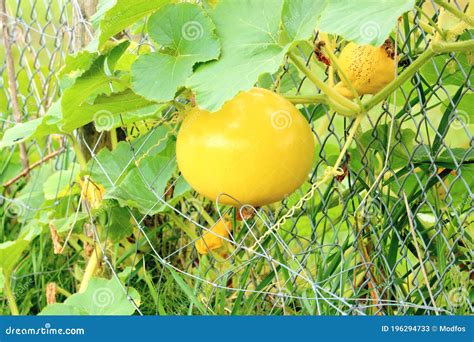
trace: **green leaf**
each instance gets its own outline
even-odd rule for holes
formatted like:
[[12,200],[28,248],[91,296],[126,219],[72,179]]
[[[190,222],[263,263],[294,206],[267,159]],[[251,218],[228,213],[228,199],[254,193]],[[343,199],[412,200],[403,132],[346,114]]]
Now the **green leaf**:
[[[110,191],[120,184],[127,174],[134,166],[134,159],[138,160],[145,154],[152,156],[161,152],[165,149],[169,142],[165,138],[168,133],[168,129],[164,126],[160,126],[139,138],[133,142],[134,151],[131,151],[129,143],[125,142],[120,142],[113,151],[107,149],[103,149],[97,154],[96,159],[89,162],[88,167],[93,181],[103,186],[108,191]],[[156,144],[160,141],[160,144]]]
[[89,20],[94,30],[99,30],[100,28],[100,23],[104,16],[106,12],[112,8],[116,3],[116,0],[99,0],[97,6],[95,13],[91,16]]
[[47,315],[51,316],[60,315],[72,316],[87,315],[87,313],[83,311],[79,307],[60,303],[57,303],[49,305],[42,310],[38,315]]
[[311,0],[285,0],[282,13],[282,25],[287,34],[290,41],[296,41],[308,39],[308,38],[314,31],[323,8],[326,6],[326,0],[321,0],[317,1]]
[[94,120],[94,126],[98,132],[107,131],[118,127],[127,125],[135,122],[144,120],[157,118],[159,113],[164,109],[168,107],[163,104],[151,104],[135,110],[132,109],[121,115],[121,113],[110,113],[109,116],[107,112],[101,111],[102,115],[107,115],[101,117],[99,113],[98,120]]
[[437,129],[437,133],[432,144],[431,151],[437,154],[443,142],[443,139],[451,126],[450,121],[452,117],[456,115],[456,106],[455,104],[459,103],[460,99],[463,93],[464,85],[461,85],[457,90],[453,96],[444,112],[440,121]]
[[370,44],[376,46],[382,45],[396,25],[398,18],[404,13],[414,8],[415,0],[379,0],[381,1],[367,0],[352,1],[344,0],[330,0],[321,18],[319,29],[324,32],[335,34],[339,35],[346,39],[361,45],[366,44]]
[[192,74],[194,65],[199,62],[203,62],[215,59],[219,56],[220,49],[217,37],[214,32],[215,26],[199,6],[187,3],[165,6],[149,18],[148,31],[153,40],[162,46],[163,50],[140,56],[132,66],[132,86],[135,92],[148,99],[160,102],[165,102],[173,99],[177,90],[184,85],[188,77]]
[[74,80],[88,70],[89,70],[93,63],[100,55],[96,52],[91,52],[84,50],[79,52],[75,55],[67,55],[66,57],[65,64],[58,74],[59,79],[62,79],[66,77],[72,80]]
[[[102,130],[109,130],[120,125],[121,121],[119,114],[125,114],[130,111],[135,112],[142,108],[156,105],[145,100],[128,89],[128,75],[114,71],[125,52],[129,53],[128,49],[130,41],[108,43],[101,55],[85,51],[69,64],[64,72],[69,71],[76,73],[79,64],[80,75],[72,77],[68,74],[73,83],[65,90],[61,99],[62,117],[60,127],[67,132],[69,132],[94,120]],[[141,114],[133,116],[135,120],[141,119]],[[82,72],[86,67],[86,71]]]
[[130,214],[128,210],[124,208],[116,207],[112,207],[110,210],[109,222],[108,220],[106,227],[107,234],[107,238],[114,242],[120,241],[121,239],[131,235],[132,231],[132,225],[130,221]]
[[127,50],[130,45],[130,41],[126,40],[121,42],[111,49],[110,53],[107,54],[105,62],[106,72],[112,73],[115,69],[115,67],[122,56]]
[[119,83],[106,76],[104,69],[104,63],[106,56],[100,56],[91,66],[87,71],[77,78],[72,86],[65,90],[61,99],[61,105],[63,117],[61,123],[61,128],[66,131],[69,132],[76,128],[88,123],[92,121],[96,112],[101,109],[90,109],[97,97],[104,94],[109,96],[113,91],[120,91],[125,88]]
[[63,170],[57,171],[50,175],[48,179],[43,183],[43,187],[44,195],[47,200],[53,200],[61,197],[68,196],[73,194],[80,193],[79,187],[73,187],[81,167],[77,164],[71,164],[67,170]]
[[218,61],[206,63],[198,68],[186,84],[196,93],[196,102],[202,107],[212,111],[219,109],[225,101],[233,97],[241,90],[248,90],[254,85],[260,74],[267,72],[272,73],[278,69],[286,52],[279,44],[279,28],[282,4],[282,0],[243,1],[221,0],[209,14],[216,26],[217,34],[221,41],[222,50],[221,57]]
[[427,145],[421,145],[416,148],[413,154],[413,162],[420,164],[431,164],[435,163],[446,168],[449,168],[454,170],[458,168],[458,165],[465,163],[465,164],[474,162],[474,150],[470,149],[456,148],[451,148],[448,150],[444,150],[436,156],[432,155],[430,151],[430,147]]
[[122,182],[112,191],[105,196],[105,198],[116,199],[121,206],[126,206],[138,209],[142,214],[153,215],[161,210],[161,203],[158,197],[163,197],[169,180],[176,168],[176,164],[175,160],[168,157],[158,156],[144,158],[138,168],[134,168],[130,171]]
[[117,0],[114,6],[107,10],[100,24],[99,47],[102,47],[108,39],[126,28],[142,18],[152,13],[170,1],[166,0],[137,0],[133,1],[125,0]]
[[89,219],[89,214],[84,212],[80,212],[76,213],[70,214],[66,217],[57,219],[50,220],[50,222],[56,229],[58,233],[68,232],[71,230],[81,231],[83,227],[84,222]]
[[8,241],[0,244],[0,268],[2,268],[5,275],[8,277],[11,273],[18,262],[24,250],[28,247],[29,243],[28,241],[21,239],[13,241]]
[[[319,15],[324,9],[325,1],[289,1],[283,6],[283,0],[241,1],[223,0],[209,13],[216,26],[216,31],[221,43],[222,54],[219,60],[205,63],[197,68],[195,72],[189,79],[187,85],[196,93],[196,101],[200,107],[213,111],[219,109],[225,101],[233,97],[240,91],[250,89],[262,74],[267,73],[272,74],[278,70],[288,49],[301,39],[309,38]],[[285,30],[281,31],[281,23],[282,19]],[[306,20],[302,24],[297,20]]]
[[34,138],[38,139],[42,137],[60,132],[58,125],[57,125],[61,118],[61,110],[59,102],[55,102],[44,116],[36,119],[33,119],[23,123],[19,123],[10,128],[5,131],[2,141],[0,143],[0,148],[6,147],[26,141]]
[[[390,156],[391,166],[395,168],[405,166],[410,158],[411,153],[414,149],[414,143],[416,134],[412,129],[408,128],[400,129],[395,125],[392,133],[390,149]],[[371,151],[375,153],[381,153],[381,158],[384,160],[389,138],[390,128],[390,124],[378,124],[376,127],[365,132],[358,137],[358,144],[360,144],[360,149],[364,151]],[[359,148],[351,150],[354,157],[350,162],[360,162]]]
[[[132,315],[135,311],[135,307],[131,304],[118,281],[114,278],[109,280],[101,278],[92,278],[89,283],[85,292],[73,294],[61,304],[57,304],[49,305],[42,310],[38,315]],[[132,288],[128,288],[128,293],[137,305],[140,301],[140,296],[136,290]]]
[[27,222],[33,218],[45,202],[45,199],[43,189],[43,185],[51,174],[53,170],[51,163],[45,163],[40,168],[36,169],[31,172],[29,181],[16,197],[9,205],[11,209],[17,213],[18,221]]
[[[130,43],[127,39],[126,41],[116,42],[109,42],[102,50],[102,55],[95,51],[83,50],[74,55],[68,55],[66,58],[65,64],[59,73],[58,77],[59,77],[61,89],[67,89],[75,83],[76,79],[80,77],[91,69],[94,68],[99,71],[103,64],[104,58],[112,58],[113,62],[115,63],[127,49]],[[109,68],[113,70],[113,66]],[[101,61],[98,61],[99,57]]]
[[65,105],[68,109],[64,112],[64,116],[62,122],[62,129],[67,132],[71,132],[75,129],[93,121],[99,122],[100,127],[111,129],[117,121],[116,115],[121,114],[127,116],[128,112],[133,112],[142,108],[148,107],[154,104],[135,94],[129,89],[106,96],[98,96],[93,104],[74,105],[68,105],[68,101],[63,99],[63,109]]
[[189,191],[191,188],[190,186],[182,176],[180,177],[179,177],[174,185],[173,198],[177,198]]
[[441,80],[444,86],[450,84],[460,86],[466,81],[465,76],[466,72],[469,72],[472,63],[468,59],[468,53],[464,52],[460,52],[454,53],[455,59],[448,55],[441,55],[433,57],[430,62],[423,65],[419,70],[428,83],[433,85],[438,83]]
[[5,147],[13,145],[19,143],[23,142],[30,137],[34,135],[38,128],[43,122],[43,118],[36,118],[38,119],[33,119],[24,123],[19,123],[15,124],[12,128],[7,129],[4,134],[3,138],[0,144],[0,147]]

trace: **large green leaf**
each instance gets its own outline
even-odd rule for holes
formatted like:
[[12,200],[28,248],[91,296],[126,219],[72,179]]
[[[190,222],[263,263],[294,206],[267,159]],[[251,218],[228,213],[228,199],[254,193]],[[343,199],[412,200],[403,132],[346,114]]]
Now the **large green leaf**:
[[29,242],[22,239],[12,241],[8,241],[0,244],[0,268],[2,268],[5,275],[9,276],[18,262],[23,252],[29,244]]
[[89,22],[91,23],[93,29],[95,30],[99,30],[100,28],[100,23],[103,19],[106,12],[116,5],[116,0],[99,0],[97,4],[96,10],[94,14],[89,18]]
[[106,149],[102,149],[95,158],[98,159],[89,161],[89,172],[94,182],[101,184],[107,191],[110,191],[120,184],[130,170],[135,166],[134,161],[141,159],[144,154],[152,156],[161,152],[168,146],[168,139],[165,138],[169,131],[166,127],[160,126],[139,138],[133,142],[134,150],[131,150],[129,143],[125,142],[120,142],[113,151]]
[[[135,311],[135,307],[131,304],[118,281],[115,279],[92,278],[89,283],[85,292],[73,294],[61,304],[55,304],[49,305],[42,310],[38,315],[132,315]],[[128,288],[128,294],[137,305],[140,301],[140,296],[136,290],[132,288]]]
[[56,229],[58,233],[68,232],[71,230],[75,230],[78,232],[82,231],[83,226],[84,222],[89,219],[89,214],[84,212],[78,212],[76,213],[72,213],[65,217],[57,219],[49,219],[45,224],[51,223]]
[[100,24],[99,47],[101,47],[108,39],[126,28],[140,19],[152,13],[170,1],[168,0],[136,0],[132,1],[126,0],[116,0],[115,5],[106,11]]
[[[129,89],[120,92],[109,95],[98,96],[95,100],[94,104],[85,103],[81,105],[68,105],[68,101],[63,99],[63,110],[64,114],[61,127],[64,131],[69,132],[90,122],[97,121],[102,129],[106,128],[111,129],[117,122],[117,115],[120,114],[127,116],[128,112],[134,112],[141,108],[145,108],[154,104],[135,94]],[[64,110],[65,106],[68,109]]]
[[116,199],[121,206],[126,206],[138,209],[141,213],[149,215],[155,214],[161,210],[161,203],[159,199],[165,195],[167,184],[176,168],[176,162],[173,158],[158,156],[144,158],[138,168],[134,168],[130,171],[122,182],[112,191],[106,195],[106,198]]
[[282,16],[281,20],[283,28],[291,42],[292,41],[305,40],[313,31],[316,28],[320,14],[325,6],[327,1],[301,0],[296,1],[292,0],[286,0],[283,5]]
[[[390,132],[390,128],[389,124],[379,124],[374,128],[366,131],[357,138],[358,148],[351,149],[351,164],[356,170],[363,168],[362,162],[372,154],[380,154],[380,160],[384,160],[387,152],[387,147],[389,140]],[[414,149],[414,141],[416,134],[412,129],[406,128],[403,129],[399,128],[395,124],[389,147],[391,167],[395,168],[405,166],[410,159],[411,154]],[[365,151],[363,158],[360,152]]]
[[273,73],[278,69],[286,52],[279,44],[279,30],[282,0],[242,1],[222,0],[210,14],[216,26],[217,33],[221,41],[222,49],[221,57],[218,61],[207,63],[199,67],[188,82],[189,87],[193,89],[196,95],[196,101],[200,106],[210,110],[216,110],[221,107],[224,102],[236,95],[239,91],[251,88],[257,80],[259,75],[266,72]]
[[149,18],[148,31],[153,40],[162,46],[162,50],[141,56],[132,66],[132,85],[135,92],[148,99],[160,102],[168,101],[173,99],[177,90],[184,85],[185,81],[192,73],[194,65],[199,62],[203,62],[215,59],[219,56],[220,47],[214,32],[215,26],[199,6],[187,3],[169,5],[162,8]]
[[377,46],[382,45],[396,25],[398,18],[404,13],[414,8],[415,0],[360,0],[356,1],[344,0],[330,0],[321,18],[319,29],[324,32],[340,35],[346,39],[361,44],[369,44]]
[[444,85],[450,84],[460,86],[467,80],[465,76],[469,71],[472,66],[472,62],[468,61],[468,52],[458,52],[454,54],[456,59],[454,59],[450,56],[446,55],[440,55],[432,58],[431,62],[424,64],[420,69],[421,74],[429,84],[437,84],[441,80]]
[[72,163],[67,170],[60,170],[55,172],[49,176],[47,180],[43,183],[43,187],[44,195],[47,200],[53,200],[58,198],[75,194],[80,192],[78,187],[74,187],[75,181],[80,169],[79,165]]
[[94,121],[99,131],[108,130],[121,125],[122,122],[129,123],[153,115],[158,109],[157,105],[140,97],[128,89],[128,75],[115,69],[121,58],[125,53],[130,54],[128,50],[130,44],[129,40],[116,43],[107,43],[107,47],[102,52],[102,56],[95,53],[84,52],[71,59],[62,71],[71,84],[65,90],[61,99],[62,117],[60,126],[64,131],[69,132],[90,122]]
[[[247,0],[238,1],[228,0],[223,0],[209,13],[216,26],[216,31],[221,42],[222,50],[220,60],[206,63],[198,67],[196,71],[188,80],[187,85],[195,92],[197,104],[202,107],[212,111],[219,109],[225,101],[233,97],[240,91],[250,89],[262,74],[276,72],[281,64],[288,49],[298,40],[309,38],[324,7],[325,1],[289,1],[283,6],[283,0],[263,0],[258,2]],[[281,30],[281,21],[288,32]],[[304,19],[304,23],[299,22]]]
[[76,76],[80,76],[90,68],[99,55],[97,52],[91,52],[83,50],[74,55],[70,55],[66,56],[65,63],[59,72],[58,77],[63,77],[67,75],[71,77]]
[[115,206],[110,209],[108,213],[108,221],[105,226],[107,237],[112,242],[120,241],[121,239],[131,235],[132,231],[131,217],[129,211],[125,208],[121,208]]

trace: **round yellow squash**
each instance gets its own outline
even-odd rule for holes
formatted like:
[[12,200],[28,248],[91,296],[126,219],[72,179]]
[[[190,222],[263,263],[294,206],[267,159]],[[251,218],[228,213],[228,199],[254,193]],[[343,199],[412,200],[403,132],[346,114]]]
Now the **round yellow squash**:
[[[351,82],[358,95],[370,94],[374,94],[383,88],[395,78],[396,74],[396,64],[393,55],[390,51],[391,47],[387,43],[380,47],[376,47],[369,45],[358,45],[354,43],[348,43],[343,49],[338,59],[339,65],[343,72]],[[334,88],[342,95],[349,98],[353,97],[351,90],[341,80]]]
[[261,88],[253,88],[248,91],[239,93],[236,97],[225,103],[221,109],[212,113],[195,107],[189,112],[183,122],[177,137],[176,154],[178,166],[186,181],[199,193],[212,200],[218,199],[218,203],[236,206],[247,204],[257,207],[279,201],[299,188],[310,173],[314,152],[314,140],[310,126],[304,117],[288,100],[277,94]]

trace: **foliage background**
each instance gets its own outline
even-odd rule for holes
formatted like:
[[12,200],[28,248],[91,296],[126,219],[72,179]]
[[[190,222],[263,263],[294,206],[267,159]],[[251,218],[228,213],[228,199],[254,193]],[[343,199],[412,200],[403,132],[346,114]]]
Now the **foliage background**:
[[[0,160],[1,207],[0,250],[0,292],[3,296],[2,314],[466,314],[472,312],[472,263],[473,139],[472,48],[431,56],[384,101],[374,103],[343,159],[348,172],[343,181],[329,180],[314,190],[314,195],[275,231],[269,229],[295,205],[336,161],[355,120],[337,115],[309,78],[295,64],[295,58],[320,79],[330,84],[332,71],[313,57],[312,42],[325,37],[337,52],[350,39],[366,44],[381,44],[389,34],[396,43],[400,75],[422,58],[433,40],[472,42],[472,29],[462,29],[459,35],[449,36],[461,21],[433,1],[357,1],[226,1],[166,6],[167,1],[92,1],[43,1],[36,2],[8,1],[1,17],[7,20],[20,116],[16,116],[7,68],[6,44],[0,51],[3,62],[0,72],[0,106],[2,130]],[[293,101],[312,125],[317,144],[313,173],[304,186],[281,203],[258,209],[257,215],[240,224],[221,250],[201,256],[196,252],[193,242],[225,213],[235,217],[231,208],[219,207],[194,193],[179,175],[174,160],[174,142],[182,115],[192,102],[213,110],[239,91],[255,84],[280,92]],[[454,1],[449,4],[462,13],[470,13],[467,1]],[[23,144],[31,172],[17,178],[24,168]],[[332,35],[313,32],[315,27]],[[294,60],[284,57],[290,51]],[[370,104],[371,96],[362,99]]]

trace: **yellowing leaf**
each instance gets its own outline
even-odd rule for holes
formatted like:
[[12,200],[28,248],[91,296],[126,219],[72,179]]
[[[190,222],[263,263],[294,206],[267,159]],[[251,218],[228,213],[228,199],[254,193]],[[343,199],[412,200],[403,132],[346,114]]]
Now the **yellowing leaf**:
[[84,180],[80,179],[79,180],[80,185],[82,190],[81,196],[87,200],[92,208],[96,209],[100,207],[104,194],[105,190],[103,186],[92,181],[91,181],[90,177],[85,176]]

